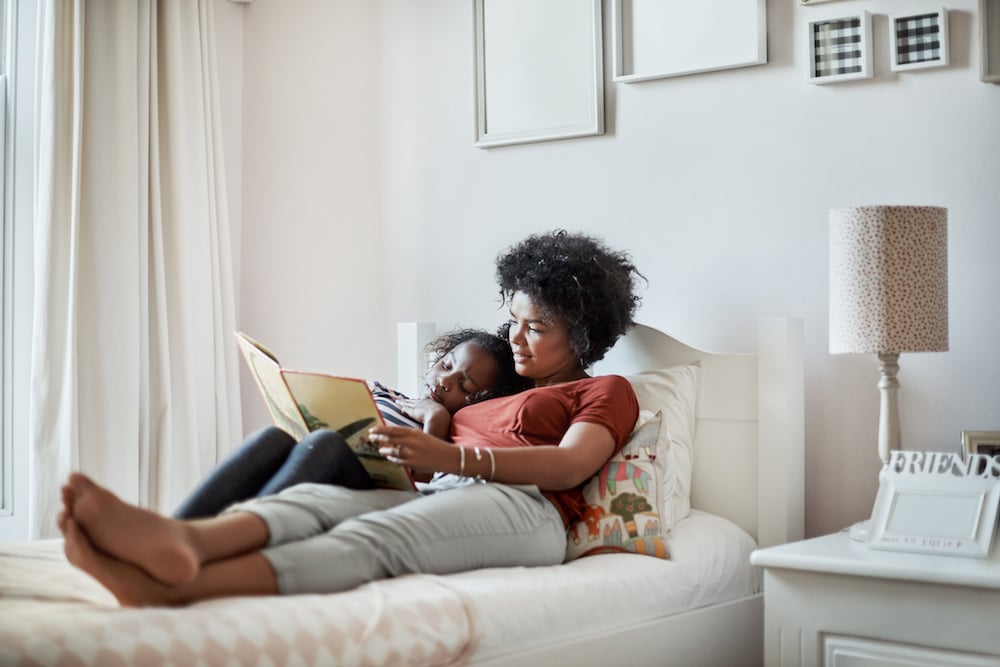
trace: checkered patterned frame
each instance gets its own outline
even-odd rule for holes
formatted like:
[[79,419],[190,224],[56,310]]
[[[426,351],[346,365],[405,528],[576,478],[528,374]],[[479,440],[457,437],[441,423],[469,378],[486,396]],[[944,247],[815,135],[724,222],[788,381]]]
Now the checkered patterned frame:
[[894,16],[889,19],[892,33],[892,51],[891,70],[896,71],[920,68],[943,66],[948,64],[947,10],[942,8],[940,11],[906,16]]
[[810,81],[814,83],[824,83],[866,78],[871,78],[872,63],[870,37],[871,31],[871,17],[867,11],[857,15],[827,20],[809,22],[809,53]]

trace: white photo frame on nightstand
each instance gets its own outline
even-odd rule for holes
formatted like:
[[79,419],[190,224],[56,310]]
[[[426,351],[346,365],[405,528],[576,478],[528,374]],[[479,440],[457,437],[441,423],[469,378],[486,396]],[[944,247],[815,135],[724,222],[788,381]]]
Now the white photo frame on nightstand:
[[947,475],[927,473],[883,472],[872,515],[867,543],[870,548],[876,549],[983,558],[989,555],[993,540],[1000,501],[1000,480],[992,477]]

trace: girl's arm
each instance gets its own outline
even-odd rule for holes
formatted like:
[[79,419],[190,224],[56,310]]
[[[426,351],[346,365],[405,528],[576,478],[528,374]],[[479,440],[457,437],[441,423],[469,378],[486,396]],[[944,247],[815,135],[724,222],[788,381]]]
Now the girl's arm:
[[400,399],[396,402],[405,414],[415,420],[422,422],[424,432],[442,440],[447,440],[450,433],[451,415],[444,406],[429,398],[419,399]]

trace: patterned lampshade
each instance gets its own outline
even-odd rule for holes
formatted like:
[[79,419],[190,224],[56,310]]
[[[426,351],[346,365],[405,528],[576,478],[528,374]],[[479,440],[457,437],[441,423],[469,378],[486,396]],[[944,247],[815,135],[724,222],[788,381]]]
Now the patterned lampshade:
[[862,207],[832,209],[829,214],[830,232],[830,250],[829,345],[831,353],[886,353],[944,351],[948,350],[947,208],[926,206],[866,206]]

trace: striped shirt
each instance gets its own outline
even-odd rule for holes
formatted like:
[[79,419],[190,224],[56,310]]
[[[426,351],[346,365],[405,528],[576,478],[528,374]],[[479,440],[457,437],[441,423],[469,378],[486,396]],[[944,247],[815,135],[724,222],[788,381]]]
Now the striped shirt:
[[388,388],[376,381],[371,381],[369,385],[378,410],[386,424],[422,429],[423,424],[406,415],[397,403],[398,399],[407,399],[405,395]]

